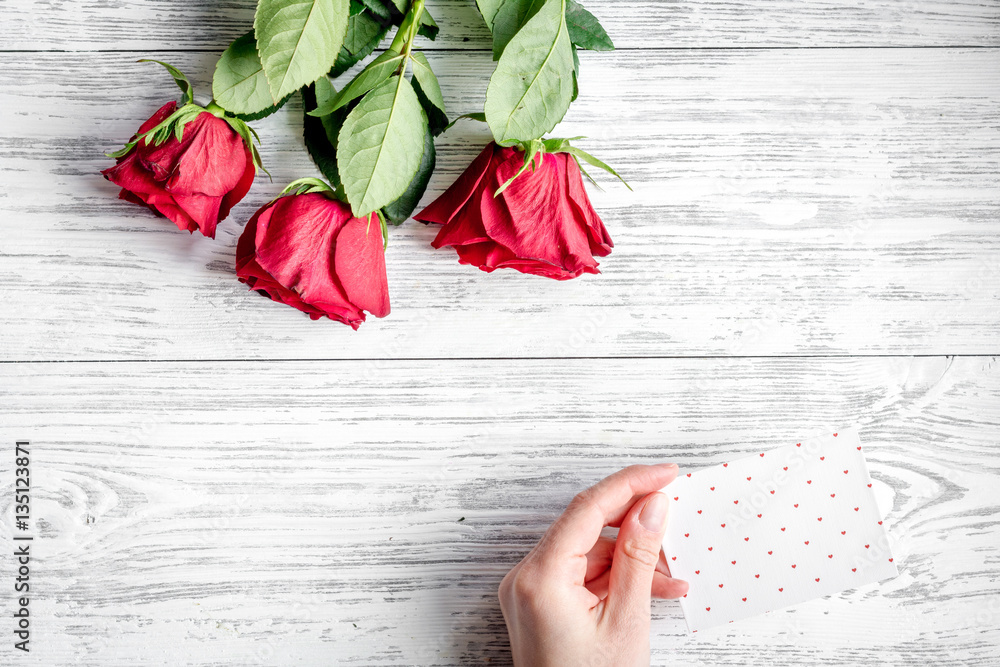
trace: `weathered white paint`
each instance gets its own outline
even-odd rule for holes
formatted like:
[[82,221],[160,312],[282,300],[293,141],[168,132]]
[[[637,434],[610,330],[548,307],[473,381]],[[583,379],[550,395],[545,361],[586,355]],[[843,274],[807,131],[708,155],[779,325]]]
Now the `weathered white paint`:
[[[993,0],[785,0],[720,2],[716,0],[592,0],[581,3],[599,18],[618,48],[740,48],[762,46],[827,47],[851,46],[1000,46],[1000,6]],[[245,0],[180,4],[172,0],[114,3],[103,0],[81,0],[45,5],[24,0],[0,0],[5,29],[3,49],[32,50],[177,50],[222,49],[252,26],[255,1]],[[472,0],[429,0],[426,4],[442,29],[433,47],[449,49],[480,49],[489,47],[489,34]]]
[[[302,147],[300,102],[257,124],[274,184],[262,176],[213,241],[186,234],[141,208],[115,199],[117,189],[97,174],[112,162],[101,153],[117,148],[151,112],[177,91],[157,65],[135,63],[133,54],[0,54],[0,156],[4,170],[0,193],[5,232],[0,239],[0,284],[8,311],[20,314],[0,328],[0,348],[8,359],[360,358],[546,356],[988,353],[996,351],[1000,279],[1000,79],[1000,49],[834,49],[583,54],[582,94],[557,132],[564,136],[589,135],[581,145],[620,169],[636,192],[599,175],[605,191],[589,188],[617,246],[598,275],[562,283],[507,271],[488,275],[458,264],[452,251],[429,248],[435,230],[411,221],[392,231],[387,258],[393,313],[384,320],[371,320],[358,332],[328,321],[317,322],[248,291],[234,276],[235,244],[246,218],[294,178],[316,173]],[[479,110],[492,61],[485,53],[431,54],[453,114]],[[465,168],[489,138],[485,126],[465,120],[439,140],[439,166],[425,201],[437,195]],[[200,90],[207,91],[214,54],[154,54],[187,70]]]
[[[251,295],[232,276],[234,245],[245,219],[290,179],[315,173],[301,147],[299,100],[258,126],[275,183],[261,178],[212,243],[121,202],[97,173],[140,122],[175,92],[163,73],[134,59],[156,56],[181,66],[205,94],[217,52],[250,25],[253,2],[32,3],[0,0],[0,307],[0,550],[10,553],[12,439],[32,438],[38,549],[33,654],[13,660],[9,637],[0,644],[0,664],[75,665],[510,664],[494,588],[575,492],[625,464],[670,459],[694,468],[849,423],[859,423],[901,566],[899,579],[692,637],[673,603],[654,603],[654,664],[995,664],[1000,643],[998,446],[1000,442],[1000,389],[995,355],[1000,324],[1000,78],[1000,7],[995,1],[743,2],[636,0],[588,4],[623,50],[582,56],[582,95],[558,131],[620,168],[636,192],[609,181],[591,193],[617,244],[601,275],[561,284],[516,274],[481,274],[428,247],[434,231],[411,222],[393,231],[388,260],[394,313],[352,332]],[[491,64],[471,0],[440,0],[429,3],[444,30],[430,54],[453,114],[479,110]],[[488,140],[483,128],[465,121],[439,140],[439,166],[426,200],[443,191]],[[13,598],[0,594],[0,615],[9,619]]]
[[[898,579],[734,625],[721,631],[688,635],[675,603],[655,602],[653,640],[655,664],[979,664],[993,664],[1000,637],[1000,525],[996,518],[1000,480],[1000,369],[996,358],[608,360],[242,362],[10,364],[0,366],[4,442],[17,433],[34,439],[35,512],[41,521],[35,614],[37,652],[15,664],[59,665],[236,664],[508,664],[504,626],[493,592],[505,570],[522,556],[575,492],[627,463],[673,460],[689,470],[855,422],[859,423],[873,477],[891,500],[887,523],[901,571]],[[11,456],[0,456],[3,525],[10,519]],[[8,553],[9,533],[4,529],[0,547]],[[5,617],[12,598],[0,595]]]

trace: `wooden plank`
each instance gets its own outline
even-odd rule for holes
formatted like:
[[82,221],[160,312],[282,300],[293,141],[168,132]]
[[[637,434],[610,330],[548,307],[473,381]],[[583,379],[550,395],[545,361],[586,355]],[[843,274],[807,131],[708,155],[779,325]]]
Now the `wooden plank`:
[[[0,329],[2,359],[402,358],[423,357],[988,353],[997,349],[1000,239],[996,233],[1000,199],[1000,50],[886,50],[852,50],[583,54],[583,93],[555,134],[590,136],[581,145],[622,170],[636,191],[602,178],[605,190],[589,189],[617,245],[598,275],[564,283],[508,272],[489,274],[458,265],[453,253],[428,247],[436,230],[411,222],[393,231],[387,257],[393,312],[386,320],[371,320],[356,333],[341,325],[309,318],[249,292],[233,276],[234,248],[244,221],[291,179],[316,173],[301,145],[300,102],[257,124],[274,184],[262,176],[213,241],[187,235],[141,208],[115,199],[117,189],[97,176],[111,162],[101,154],[120,146],[140,122],[177,91],[155,65],[134,64],[128,54],[8,55],[0,56],[0,209],[4,217],[0,279],[5,312],[18,314]],[[480,110],[491,61],[482,53],[433,54],[452,114]],[[439,140],[439,166],[424,202],[436,196],[468,165],[489,137],[484,125],[465,120]],[[172,60],[207,91],[211,54],[151,54]]]
[[[825,47],[836,46],[1000,46],[1000,5],[990,0],[844,0],[748,0],[721,3],[714,0],[624,0],[598,2],[593,0],[584,4],[600,19],[619,48],[739,48],[765,46]],[[129,50],[148,51],[190,49],[220,50],[252,27],[254,1],[228,1],[194,4],[160,0],[112,4],[99,0],[79,0],[71,4],[48,6],[40,13],[37,4],[12,2],[4,6],[5,50]],[[433,48],[480,49],[489,48],[489,34],[472,0],[431,0],[426,4],[442,28]]]
[[[37,644],[18,664],[138,665],[143,664],[508,664],[505,629],[494,595],[500,578],[529,548],[577,490],[630,463],[673,460],[690,470],[858,422],[874,479],[891,509],[886,520],[901,573],[897,579],[694,636],[687,635],[676,603],[654,603],[654,664],[798,665],[805,659],[822,664],[944,664],[993,665],[1000,638],[1000,502],[1000,367],[996,358],[870,358],[866,359],[470,361],[444,364],[426,361],[375,362],[0,364],[2,440],[32,439],[38,592],[31,604]],[[0,484],[9,498],[13,461],[9,451],[0,457]],[[0,544],[10,550],[10,522],[4,522]]]

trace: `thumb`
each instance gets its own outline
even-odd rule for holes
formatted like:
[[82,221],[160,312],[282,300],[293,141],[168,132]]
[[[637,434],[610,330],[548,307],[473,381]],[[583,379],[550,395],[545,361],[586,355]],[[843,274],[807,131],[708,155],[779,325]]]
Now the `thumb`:
[[651,587],[655,569],[658,562],[668,514],[668,499],[663,493],[654,492],[637,502],[622,521],[618,535],[611,569],[606,610],[617,623],[643,623],[645,628],[634,628],[647,634],[650,620]]

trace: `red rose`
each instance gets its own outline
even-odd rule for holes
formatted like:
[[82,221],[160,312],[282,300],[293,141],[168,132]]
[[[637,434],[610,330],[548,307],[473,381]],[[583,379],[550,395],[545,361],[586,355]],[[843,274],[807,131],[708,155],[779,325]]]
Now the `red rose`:
[[583,186],[580,170],[573,157],[566,153],[551,153],[536,157],[534,172],[530,168],[519,176],[496,198],[493,194],[520,169],[524,162],[524,153],[512,147],[501,147],[492,141],[455,183],[440,197],[415,216],[416,220],[444,225],[432,243],[433,247],[452,246],[457,250],[460,263],[475,265],[487,272],[500,268],[512,268],[522,272],[563,280],[574,278],[584,273],[600,273],[594,256],[610,255],[613,244],[602,222],[593,208]]
[[349,205],[320,193],[283,196],[259,209],[246,225],[237,246],[236,269],[238,278],[255,290],[274,300],[294,307],[308,314],[314,320],[324,316],[350,325],[356,330],[365,319],[365,309],[378,318],[388,315],[390,311],[382,234],[378,219],[372,214],[364,218],[353,218]]
[[[158,146],[140,140],[126,156],[117,159],[117,165],[101,172],[106,178],[122,188],[119,198],[146,206],[174,222],[179,229],[192,232],[199,228],[204,236],[214,238],[216,226],[246,194],[250,188],[256,173],[250,150],[240,135],[224,120],[205,110],[184,126],[181,141],[172,136]],[[140,127],[136,137],[150,130],[170,116],[178,107],[174,101],[162,107]]]

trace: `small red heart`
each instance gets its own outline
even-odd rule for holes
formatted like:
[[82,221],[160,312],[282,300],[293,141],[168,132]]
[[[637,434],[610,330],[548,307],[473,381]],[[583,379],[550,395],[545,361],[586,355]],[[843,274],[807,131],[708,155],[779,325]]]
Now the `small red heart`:
[[845,475],[848,474],[849,471],[848,470],[844,470],[843,472]]
[[710,611],[711,607],[706,607],[706,611]]
[[821,461],[825,460],[825,456],[821,456],[820,459]]
[[686,598],[687,596],[687,594],[684,594],[682,597]]
[[803,542],[805,543],[803,544],[808,545],[809,543],[809,541],[807,540]]
[[697,513],[700,514],[702,513],[702,510],[698,510]]
[[856,572],[856,569],[858,568],[852,568],[852,572]]
[[859,511],[859,509],[860,508],[856,507],[855,506],[854,511],[858,512],[856,511]]
[[859,451],[862,449],[861,446],[858,446],[857,449]]
[[726,524],[724,523],[722,523],[721,526],[723,528],[725,528]]
[[748,537],[743,538],[746,540],[744,541],[749,541],[750,538]]
[[724,467],[728,467],[728,463],[724,463],[723,466]]
[[883,522],[882,521],[878,521],[878,525],[882,525]]
[[775,494],[775,490],[771,490],[770,493],[770,494],[774,495],[772,494]]
[[793,507],[798,508],[799,506],[799,504],[797,503],[793,505],[795,506]]
[[811,484],[812,480],[807,480],[807,484]]
[[816,578],[815,581],[818,582],[820,581],[820,578]]
[[764,453],[760,453],[759,455],[760,457],[764,457],[765,455]]
[[714,485],[713,487],[710,487],[710,490],[714,491],[715,489]]
[[783,588],[780,588],[778,589],[780,593],[781,592],[783,591]]
[[893,558],[889,558],[889,562],[893,562]]
[[719,588],[723,588],[724,586],[723,584],[719,584],[718,586]]
[[685,533],[684,535],[685,537],[689,537],[689,533]]
[[834,433],[833,436],[836,437],[837,437],[838,433]]
[[747,598],[745,596],[744,598],[743,596],[742,601],[746,602]]
[[735,503],[733,504],[737,504],[740,502],[737,500],[732,501]]
[[792,564],[791,566],[793,569],[797,567],[796,564]]
[[788,467],[786,466],[782,468],[784,469],[782,470],[787,471],[788,469]]
[[676,561],[676,557],[672,557],[672,561]]
[[830,497],[833,498],[835,497],[835,492],[834,494],[830,494]]
[[827,556],[829,557],[827,558],[832,559],[833,557],[833,555],[831,554]]
[[757,516],[758,518],[762,518],[762,514],[758,514]]
[[679,497],[674,497],[674,500],[677,501],[679,500]]
[[713,547],[708,547],[708,550],[711,551],[713,550]]
[[732,563],[731,564],[735,565],[736,563],[736,561],[734,560],[730,562]]
[[758,580],[760,576],[759,574],[755,574],[755,578],[758,578]]
[[748,476],[747,479],[749,481],[752,479],[751,476]]
[[846,531],[841,531],[841,534],[844,535],[846,534]]
[[870,484],[869,482],[867,485],[868,488],[871,488],[872,486],[871,482]]
[[867,549],[871,546],[868,544],[866,544],[865,547]]
[[817,520],[821,522],[822,521],[822,517],[818,517]]
[[685,476],[690,477],[691,477],[691,473],[689,473]]
[[695,573],[696,575],[700,574],[700,570],[696,570]]
[[801,447],[801,443],[797,443],[796,445],[797,447]]
[[781,530],[783,532],[787,529],[784,527],[782,527]]
[[768,551],[768,555],[772,555],[773,553],[772,551]]

